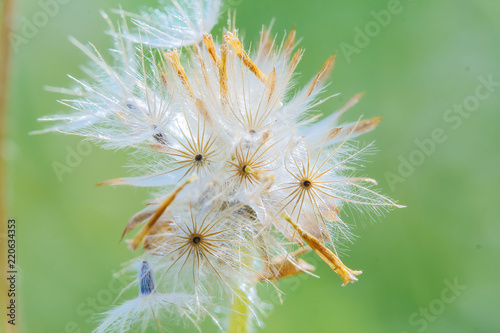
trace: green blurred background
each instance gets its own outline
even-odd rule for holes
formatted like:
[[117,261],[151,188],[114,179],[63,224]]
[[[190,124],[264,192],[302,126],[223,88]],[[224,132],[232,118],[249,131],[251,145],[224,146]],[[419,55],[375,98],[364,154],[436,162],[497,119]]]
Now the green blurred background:
[[[306,52],[298,70],[303,74],[298,83],[305,84],[319,69],[326,58],[336,51],[338,56],[329,91],[343,93],[321,106],[324,113],[332,112],[359,91],[367,92],[360,103],[346,115],[346,120],[356,120],[362,113],[365,117],[384,116],[379,128],[361,139],[366,143],[376,140],[377,152],[365,172],[379,181],[379,188],[409,208],[393,211],[377,222],[358,226],[355,231],[359,237],[344,260],[348,266],[365,271],[358,282],[343,288],[339,277],[317,260],[319,278],[298,278],[281,281],[285,302],[270,311],[263,332],[500,332],[500,209],[498,187],[500,183],[500,86],[494,85],[489,92],[482,87],[479,76],[500,83],[500,2],[496,0],[457,1],[453,0],[404,0],[395,8],[391,1],[357,0],[348,1],[232,0],[227,7],[237,9],[237,26],[245,35],[246,45],[257,40],[261,27],[275,17],[274,31],[278,34],[295,26]],[[20,332],[41,333],[88,332],[96,326],[90,319],[93,299],[99,312],[107,308],[116,294],[116,285],[110,285],[112,272],[133,255],[119,239],[127,219],[141,208],[148,192],[130,188],[97,188],[94,184],[106,179],[126,175],[124,152],[103,151],[95,146],[58,179],[53,167],[54,161],[66,165],[69,152],[78,148],[79,138],[54,134],[29,137],[28,132],[44,127],[35,119],[65,109],[55,101],[62,96],[44,91],[44,85],[67,87],[71,82],[65,74],[83,75],[79,68],[88,59],[66,39],[70,34],[83,42],[91,41],[105,54],[112,41],[102,32],[106,27],[97,10],[115,8],[121,3],[126,10],[135,11],[142,5],[154,5],[155,1],[113,0],[61,0],[57,12],[20,44],[13,57],[8,144],[9,214],[18,220]],[[17,36],[26,37],[23,27],[43,11],[39,2],[26,0],[18,2]],[[414,140],[429,142],[433,132],[440,129],[446,138],[435,143],[434,152],[424,155]],[[393,10],[389,24],[377,24],[373,12]],[[462,116],[448,111],[455,105],[466,105]],[[451,293],[446,284],[458,282],[464,289]],[[367,28],[370,35],[364,41],[358,32]],[[214,326],[207,321],[205,332],[215,332]],[[480,100],[474,97],[477,90],[488,95]],[[173,326],[172,332],[196,331]],[[402,166],[402,159],[417,166]],[[212,34],[222,32],[219,24]]]

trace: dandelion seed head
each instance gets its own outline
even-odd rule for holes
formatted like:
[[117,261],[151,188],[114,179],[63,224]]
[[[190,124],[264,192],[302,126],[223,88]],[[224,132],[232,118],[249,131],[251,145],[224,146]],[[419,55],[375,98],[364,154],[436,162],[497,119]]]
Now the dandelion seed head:
[[106,59],[95,47],[72,40],[89,58],[91,64],[85,68],[86,79],[73,78],[75,88],[59,90],[72,96],[60,102],[73,112],[42,118],[57,124],[47,130],[80,135],[110,149],[126,149],[130,152],[132,176],[105,181],[99,184],[139,186],[152,188],[152,197],[148,205],[129,220],[122,237],[129,237],[135,229],[140,229],[129,242],[131,249],[143,248],[138,277],[133,283],[139,290],[139,296],[106,313],[103,322],[95,332],[127,331],[138,324],[142,331],[153,321],[159,327],[168,313],[196,324],[208,316],[222,329],[227,316],[245,315],[258,322],[266,307],[258,299],[256,283],[266,283],[279,291],[276,281],[301,273],[313,274],[314,267],[300,257],[307,251],[312,250],[341,277],[344,285],[356,281],[361,271],[351,270],[339,259],[343,249],[354,240],[351,212],[360,212],[371,219],[392,208],[401,206],[375,189],[376,181],[358,173],[371,151],[371,145],[361,146],[354,139],[376,127],[381,118],[360,119],[344,125],[340,117],[358,102],[362,94],[356,95],[338,110],[320,120],[320,114],[315,111],[327,98],[328,77],[335,63],[335,54],[318,67],[319,72],[302,89],[296,86],[296,68],[305,52],[296,47],[296,31],[292,31],[281,38],[272,36],[270,28],[263,28],[259,44],[250,50],[231,20],[222,36],[214,38],[209,32],[217,22],[221,4],[219,0],[179,0],[169,4],[161,2],[158,9],[145,9],[138,15],[121,9],[114,12],[119,15],[118,26],[105,14],[114,44],[111,59]]

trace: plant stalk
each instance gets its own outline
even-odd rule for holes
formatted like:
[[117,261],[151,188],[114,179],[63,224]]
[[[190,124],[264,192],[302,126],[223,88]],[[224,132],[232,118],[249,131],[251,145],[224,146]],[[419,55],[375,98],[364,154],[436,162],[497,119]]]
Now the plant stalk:
[[229,322],[229,333],[249,333],[251,327],[250,323],[251,317],[250,307],[249,309],[250,302],[248,298],[247,293],[241,289],[235,289],[236,294],[233,298],[230,315]]
[[[14,0],[3,0],[2,9],[0,20],[0,220],[0,238],[1,242],[0,259],[0,266],[3,271],[6,267],[7,251],[6,237],[7,223],[8,215],[7,217],[6,175],[5,158],[6,154],[5,149],[7,126],[6,127],[7,113],[8,80],[9,76],[11,46],[10,41],[11,29],[14,18]],[[4,270],[1,275],[2,312],[6,307],[9,301],[7,295],[8,285]],[[3,314],[4,330],[7,333],[16,333],[19,322],[16,317],[16,325],[9,324],[4,313]]]

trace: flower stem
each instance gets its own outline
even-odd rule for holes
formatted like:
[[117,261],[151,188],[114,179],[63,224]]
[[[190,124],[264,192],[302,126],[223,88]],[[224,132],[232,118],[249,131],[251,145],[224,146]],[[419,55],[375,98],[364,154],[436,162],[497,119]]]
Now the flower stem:
[[250,332],[250,326],[251,315],[249,307],[250,302],[246,293],[241,289],[235,289],[236,296],[234,296],[231,307],[229,322],[229,328],[228,333],[246,333]]

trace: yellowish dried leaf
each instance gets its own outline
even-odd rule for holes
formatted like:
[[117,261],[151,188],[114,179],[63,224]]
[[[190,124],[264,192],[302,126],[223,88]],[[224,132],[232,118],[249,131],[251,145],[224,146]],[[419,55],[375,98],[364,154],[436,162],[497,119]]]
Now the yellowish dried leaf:
[[280,216],[284,219],[297,231],[302,238],[320,257],[324,261],[341,277],[344,286],[348,283],[357,281],[356,275],[360,275],[362,271],[353,270],[344,265],[340,259],[329,249],[322,243],[316,238],[302,229],[294,222],[291,219],[287,214],[283,212]]
[[302,247],[290,254],[276,257],[271,259],[271,263],[267,265],[266,270],[259,275],[258,278],[259,281],[277,281],[284,278],[296,275],[301,273],[314,271],[315,267],[304,260],[299,258],[298,257],[312,249],[309,247]]
[[158,220],[169,206],[174,200],[178,194],[184,187],[190,183],[194,182],[198,177],[194,174],[184,182],[177,186],[177,187],[172,193],[168,195],[164,201],[157,209],[154,214],[142,228],[138,234],[129,242],[130,249],[136,250],[143,241],[145,237],[149,234],[151,230]]

